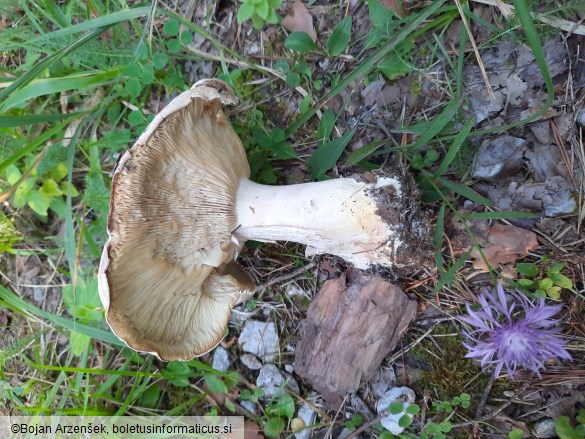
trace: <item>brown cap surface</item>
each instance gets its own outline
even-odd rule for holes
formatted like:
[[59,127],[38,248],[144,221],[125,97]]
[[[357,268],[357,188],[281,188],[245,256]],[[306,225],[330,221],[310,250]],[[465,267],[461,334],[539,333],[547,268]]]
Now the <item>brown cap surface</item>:
[[254,288],[250,283],[242,283],[229,273],[234,269],[231,264],[241,245],[232,236],[232,231],[237,227],[234,206],[239,180],[249,177],[250,171],[242,144],[221,110],[221,103],[234,104],[238,100],[226,84],[217,80],[203,80],[171,101],[154,119],[132,148],[123,155],[117,165],[113,178],[108,227],[109,239],[104,249],[98,275],[100,296],[107,312],[106,317],[114,333],[134,349],[152,353],[165,360],[190,359],[214,348],[224,336],[231,309],[241,298],[241,294]]

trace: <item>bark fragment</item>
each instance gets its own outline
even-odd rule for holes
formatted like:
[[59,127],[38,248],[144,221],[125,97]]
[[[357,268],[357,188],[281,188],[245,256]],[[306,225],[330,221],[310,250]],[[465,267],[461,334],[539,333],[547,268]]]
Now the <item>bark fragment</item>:
[[368,276],[357,270],[351,270],[337,279],[327,281],[309,308],[306,319],[301,324],[301,339],[297,347],[295,361],[295,371],[323,395],[327,405],[335,409],[339,407],[345,394],[357,390],[362,379],[369,380],[378,368],[384,357],[394,349],[402,334],[416,314],[416,302],[408,299],[401,289],[378,276]]

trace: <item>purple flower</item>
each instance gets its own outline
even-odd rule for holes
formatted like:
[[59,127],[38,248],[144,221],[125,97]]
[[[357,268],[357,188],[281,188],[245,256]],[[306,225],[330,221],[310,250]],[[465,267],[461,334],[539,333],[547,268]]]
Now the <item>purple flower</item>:
[[521,367],[534,371],[540,378],[540,369],[545,369],[544,362],[552,358],[571,360],[570,354],[565,350],[566,342],[557,336],[562,329],[556,326],[560,322],[552,317],[561,310],[562,305],[547,306],[540,297],[536,304],[528,300],[524,294],[509,292],[513,297],[511,304],[507,304],[505,291],[498,282],[497,295],[486,290],[478,297],[481,308],[474,312],[467,303],[468,316],[459,316],[461,320],[471,325],[474,329],[462,331],[469,342],[462,344],[470,351],[465,357],[479,359],[482,366],[495,365],[494,373],[497,378],[504,365],[512,379],[517,368]]

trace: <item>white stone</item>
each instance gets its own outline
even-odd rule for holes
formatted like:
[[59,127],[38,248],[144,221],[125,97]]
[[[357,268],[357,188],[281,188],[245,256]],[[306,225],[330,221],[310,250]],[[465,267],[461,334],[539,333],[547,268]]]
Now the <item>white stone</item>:
[[240,361],[248,368],[252,370],[260,370],[262,366],[262,364],[259,359],[255,356],[251,354],[244,354],[240,357]]
[[304,404],[299,408],[297,416],[303,420],[305,424],[305,429],[295,434],[295,439],[308,439],[312,436],[312,431],[309,427],[315,424],[316,417],[316,413],[308,404]]
[[298,394],[299,390],[298,383],[292,377],[287,374],[283,374],[274,364],[268,364],[262,367],[256,380],[256,385],[264,390],[264,397],[268,398],[273,397],[280,397],[286,393],[285,388],[290,389],[293,393]]
[[[390,405],[395,402],[402,402],[404,410],[410,405],[415,402],[415,394],[412,389],[405,387],[394,387],[385,393],[383,397],[377,402],[377,412],[379,414],[387,410]],[[401,413],[395,415],[388,413],[388,415],[383,417],[380,421],[383,427],[387,429],[391,434],[398,435],[404,431],[404,428],[399,426],[398,423],[399,419],[405,414]]]
[[266,322],[250,319],[246,322],[239,337],[238,342],[244,351],[255,355],[265,362],[270,362],[274,361],[279,353],[279,340],[274,322]]
[[212,366],[215,369],[221,372],[225,372],[228,370],[230,362],[229,358],[229,354],[227,350],[220,346],[218,346],[214,352]]

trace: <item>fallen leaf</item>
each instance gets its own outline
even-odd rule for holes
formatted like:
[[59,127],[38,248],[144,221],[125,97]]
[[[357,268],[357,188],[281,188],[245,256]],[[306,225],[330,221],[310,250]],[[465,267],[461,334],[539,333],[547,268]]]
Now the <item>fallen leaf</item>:
[[313,18],[302,1],[300,0],[295,0],[292,8],[284,18],[281,25],[287,30],[291,32],[306,32],[315,43],[317,39],[313,24]]
[[334,409],[339,408],[345,394],[357,391],[361,381],[371,379],[386,355],[392,351],[416,313],[416,302],[408,299],[401,289],[378,276],[364,275],[360,270],[350,270],[339,278],[327,281],[309,307],[306,319],[302,322],[300,332],[301,338],[296,350],[294,367],[297,374],[305,379],[318,391],[322,394],[327,405]]
[[394,0],[381,0],[380,2],[389,9],[392,9],[396,14],[398,16],[404,19],[406,15],[405,10],[404,4],[400,1]]
[[[537,235],[533,232],[511,225],[495,224],[490,227],[487,241],[483,245],[483,252],[487,261],[491,267],[496,267],[501,264],[511,264],[515,263],[517,259],[527,255],[530,251],[537,249],[539,246],[537,239]],[[488,266],[477,249],[473,249],[471,255],[474,259],[473,266],[476,270],[488,271]]]

